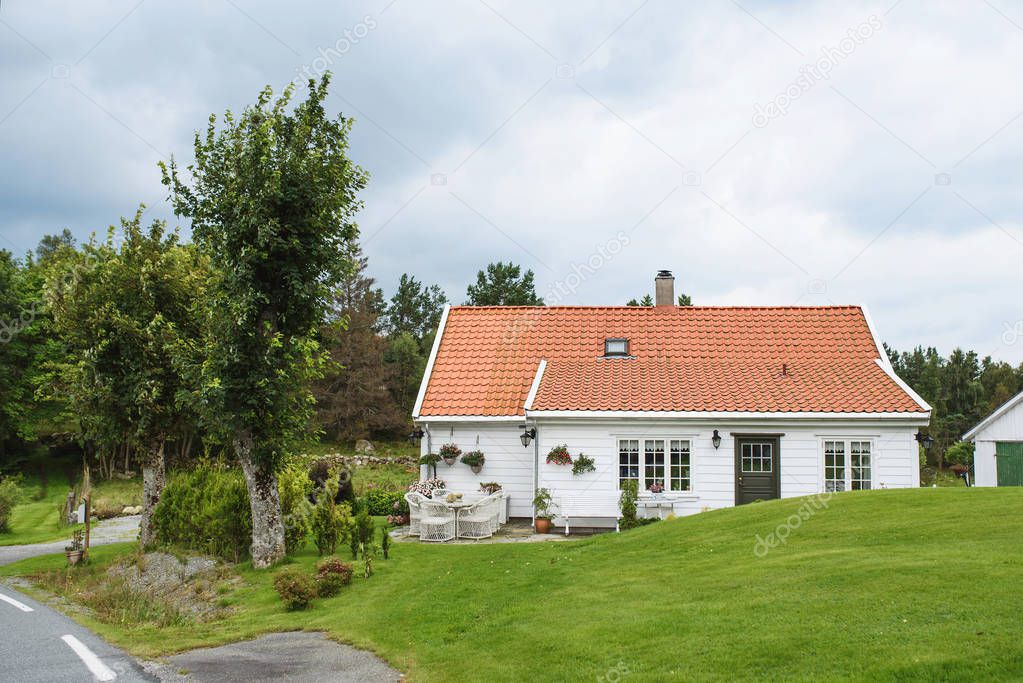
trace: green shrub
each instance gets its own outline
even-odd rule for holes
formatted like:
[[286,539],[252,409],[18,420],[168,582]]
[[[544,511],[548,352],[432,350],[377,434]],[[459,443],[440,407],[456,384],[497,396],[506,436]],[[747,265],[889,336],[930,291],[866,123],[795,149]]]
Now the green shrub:
[[634,528],[641,525],[637,515],[638,486],[638,482],[634,480],[626,480],[621,482],[620,509],[621,517],[619,525],[622,530]]
[[342,561],[336,557],[328,557],[318,563],[316,577],[317,593],[318,597],[331,597],[337,595],[343,587],[351,583],[354,571],[352,565]]
[[381,542],[381,548],[384,560],[389,560],[389,555],[391,542],[391,538],[389,532],[387,528],[381,528],[382,535]]
[[296,567],[289,567],[277,572],[274,578],[274,587],[288,610],[297,610],[307,608],[317,593],[316,586],[312,578]]
[[15,506],[21,501],[22,491],[18,478],[14,477],[6,477],[0,481],[0,533],[6,533],[10,531],[10,517]]
[[313,488],[313,484],[304,468],[293,465],[282,470],[278,476],[278,480],[285,531],[285,545],[287,553],[294,554],[304,546],[311,529],[311,517],[312,507],[308,500]]
[[407,502],[404,498],[404,492],[394,492],[376,488],[366,490],[365,501],[370,516],[407,515],[409,511]]
[[360,543],[367,544],[372,542],[375,530],[375,523],[367,509],[363,508],[355,517],[354,531],[358,538]]
[[311,517],[311,525],[315,543],[320,555],[329,555],[335,552],[338,544],[343,540],[351,527],[351,510],[347,503],[337,504],[336,499],[336,494],[340,485],[339,475],[335,474],[326,479],[324,486],[318,493],[317,502],[313,509]]
[[183,547],[236,562],[247,556],[251,539],[251,512],[246,485],[240,472],[202,460],[194,469],[172,475],[154,512],[154,527],[158,543]]
[[950,446],[946,451],[944,457],[945,462],[951,465],[960,465],[969,466],[973,464],[975,445],[970,442],[957,442]]

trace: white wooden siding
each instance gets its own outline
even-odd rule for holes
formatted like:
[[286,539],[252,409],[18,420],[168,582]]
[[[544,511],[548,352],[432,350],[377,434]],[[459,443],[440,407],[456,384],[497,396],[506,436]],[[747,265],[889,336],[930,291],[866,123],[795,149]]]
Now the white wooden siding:
[[[469,466],[458,461],[450,467],[442,461],[437,464],[437,476],[446,482],[449,489],[459,492],[476,492],[482,482],[498,481],[509,496],[509,515],[513,517],[532,517],[534,444],[525,449],[518,438],[522,431],[516,423],[468,422],[436,423],[432,422],[425,425],[430,431],[433,452],[438,452],[441,446],[447,443],[454,443],[465,452],[477,449],[483,451],[486,457],[485,465],[479,474],[474,474]],[[421,450],[425,454],[428,440],[423,438]],[[424,466],[420,473],[424,479],[427,475]]]
[[[873,444],[872,481],[873,488],[919,487],[919,463],[916,425],[865,424],[861,422],[784,423],[775,420],[747,421],[733,424],[717,421],[702,424],[631,419],[590,421],[565,419],[554,421],[540,421],[537,425],[539,450],[538,485],[550,489],[557,502],[578,493],[599,493],[618,499],[618,438],[682,438],[690,441],[692,490],[678,495],[675,514],[688,514],[735,505],[734,434],[780,434],[780,490],[782,498],[808,495],[823,491],[823,440],[833,438],[868,440]],[[515,423],[430,423],[434,452],[444,443],[453,442],[465,451],[476,447],[476,436],[488,462],[478,476],[460,462],[452,467],[439,463],[438,474],[455,490],[476,490],[480,481],[499,481],[511,495],[511,516],[531,517],[534,447],[523,448],[518,439],[522,429]],[[547,451],[559,444],[565,444],[573,456],[582,452],[595,459],[596,472],[574,476],[570,467],[545,463]],[[710,439],[717,428],[723,440],[716,451]]]

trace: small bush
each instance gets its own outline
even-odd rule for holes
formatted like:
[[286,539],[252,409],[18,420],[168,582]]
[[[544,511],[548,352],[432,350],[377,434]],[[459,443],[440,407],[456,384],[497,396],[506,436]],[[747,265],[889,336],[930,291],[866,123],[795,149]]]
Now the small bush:
[[318,499],[311,516],[311,525],[315,543],[320,555],[329,555],[334,553],[338,545],[345,537],[352,525],[351,510],[347,503],[337,504],[336,499],[336,492],[340,483],[338,475],[326,479],[324,488],[319,492]]
[[975,445],[970,442],[957,442],[950,446],[946,451],[944,457],[945,462],[951,465],[961,465],[969,467],[973,464]]
[[15,506],[21,501],[22,491],[18,478],[8,477],[0,480],[0,533],[6,533],[10,531],[10,517]]
[[621,517],[619,525],[622,530],[631,529],[641,525],[640,521],[637,516],[638,484],[635,480],[626,480],[621,483],[620,509],[621,513]]
[[369,489],[366,493],[365,498],[366,506],[370,515],[375,516],[400,515],[408,515],[408,510],[407,500],[405,501],[403,492],[386,491],[381,489]]
[[239,562],[248,555],[251,538],[251,512],[246,486],[241,473],[203,460],[194,469],[176,474],[169,481],[154,512],[154,529],[159,543],[187,548],[235,562]]
[[375,530],[375,523],[366,509],[362,509],[355,517],[355,522],[354,531],[357,536],[360,543],[365,544],[372,543]]
[[341,589],[351,583],[354,571],[352,565],[344,562],[335,556],[323,559],[317,565],[316,583],[318,597],[331,597],[337,595]]
[[317,593],[316,585],[311,577],[297,568],[289,567],[277,572],[274,578],[274,587],[288,610],[298,610],[307,608]]

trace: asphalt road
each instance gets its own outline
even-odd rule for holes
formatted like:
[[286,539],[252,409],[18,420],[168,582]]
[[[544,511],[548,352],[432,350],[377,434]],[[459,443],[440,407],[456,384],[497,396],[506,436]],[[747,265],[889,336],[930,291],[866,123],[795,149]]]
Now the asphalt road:
[[9,584],[0,583],[0,681],[63,683],[95,681],[110,681],[129,682],[158,680],[147,674],[133,658],[105,642],[64,615],[14,590]]
[[[10,583],[0,580],[0,683],[62,683],[100,681],[186,681],[228,683],[260,683],[285,679],[299,683],[332,683],[396,681],[402,676],[373,654],[330,641],[319,633],[295,633],[271,634],[252,641],[183,653],[169,658],[169,664],[148,663],[146,668],[131,656],[107,643],[63,614],[20,593]],[[92,534],[93,546],[135,539],[139,517],[109,520],[94,527]],[[30,557],[62,552],[65,541],[0,548],[0,566]],[[181,670],[189,671],[186,679],[179,675]]]

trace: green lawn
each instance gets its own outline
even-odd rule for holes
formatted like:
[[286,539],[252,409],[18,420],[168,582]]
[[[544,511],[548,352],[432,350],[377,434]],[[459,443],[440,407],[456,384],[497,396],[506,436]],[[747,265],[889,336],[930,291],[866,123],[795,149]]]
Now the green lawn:
[[[1023,666],[1023,489],[935,489],[844,492],[804,520],[797,516],[806,499],[767,502],[663,522],[628,532],[563,543],[451,546],[395,545],[391,561],[377,560],[377,574],[302,613],[284,612],[270,586],[272,574],[239,567],[243,585],[227,595],[236,612],[219,622],[175,626],[89,623],[114,643],[145,657],[288,629],[325,630],[336,639],[375,651],[416,680],[606,680],[779,679],[971,680],[1020,679]],[[62,557],[26,561],[0,571],[23,574],[62,565]],[[787,542],[758,557],[757,541],[789,523]],[[95,560],[103,563],[133,546],[97,548]],[[316,559],[308,550],[296,561],[310,567]]]
[[[24,500],[12,510],[11,531],[7,533],[0,533],[0,546],[39,543],[70,538],[72,529],[59,525],[60,511],[70,487],[65,479],[50,480],[44,488],[37,479],[27,479],[24,483]],[[93,488],[93,510],[107,508],[121,510],[124,506],[141,504],[141,479],[94,482]]]

